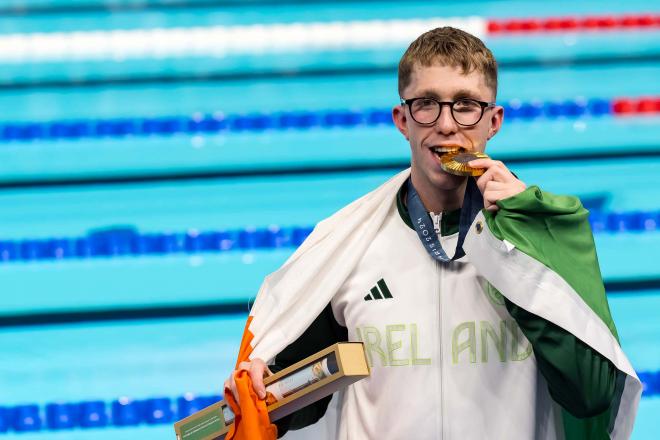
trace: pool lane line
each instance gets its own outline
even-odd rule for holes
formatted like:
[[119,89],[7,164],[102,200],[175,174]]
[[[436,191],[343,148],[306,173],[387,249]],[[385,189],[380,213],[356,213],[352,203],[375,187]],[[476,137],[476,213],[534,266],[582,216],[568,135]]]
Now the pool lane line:
[[487,21],[487,32],[489,36],[502,35],[518,35],[564,33],[587,32],[620,30],[640,30],[644,29],[655,30],[660,28],[660,14],[654,13],[629,13],[625,14],[578,15],[558,17],[557,16],[504,19],[491,19]]
[[[233,8],[242,9],[266,6],[303,5],[329,3],[328,0],[250,0],[246,2],[239,0],[173,0],[149,2],[121,3],[98,0],[86,4],[56,5],[12,6],[0,8],[0,16],[17,17],[44,15],[61,15],[95,13],[145,12],[190,10],[201,9]],[[361,0],[360,3],[375,3],[392,2],[396,0]],[[355,3],[355,0],[333,0],[332,3]]]
[[170,306],[155,306],[114,308],[105,310],[92,310],[78,311],[74,310],[64,311],[16,314],[18,315],[0,315],[0,328],[7,328],[56,325],[65,325],[81,323],[116,322],[143,320],[177,319],[196,317],[221,316],[225,317],[234,315],[247,316],[249,309],[248,300],[240,302],[212,302]]
[[583,33],[602,35],[610,32],[655,31],[660,29],[660,13],[631,13],[610,15],[499,19],[493,19],[477,16],[370,19],[363,20],[307,21],[268,23],[255,23],[236,25],[160,27],[131,29],[87,30],[56,32],[17,33],[0,35],[0,63],[37,63],[41,62],[122,60],[141,59],[169,59],[190,57],[223,57],[240,55],[261,56],[265,54],[316,53],[332,51],[378,50],[384,47],[405,47],[417,36],[431,29],[443,26],[459,28],[480,38],[491,36],[495,39],[501,35],[540,34],[544,36]]
[[[140,232],[135,226],[126,226],[97,228],[81,236],[55,236],[38,238],[4,239],[0,241],[0,264],[77,261],[100,258],[104,260],[110,258],[162,257],[166,255],[189,255],[266,251],[298,248],[314,229],[314,225],[290,226],[271,225],[267,227],[243,227],[219,230],[204,230],[190,229],[178,232],[165,232],[151,231],[147,233]],[[589,222],[594,234],[607,233],[611,234],[630,233],[637,234],[652,233],[660,230],[660,210],[611,211],[607,212],[602,209],[603,200],[583,198],[582,202],[589,211]],[[610,286],[619,290],[629,289],[625,283],[621,285]]]
[[[358,128],[393,125],[390,107],[359,109],[331,109],[261,112],[225,114],[222,110],[210,113],[195,112],[191,115],[168,115],[155,117],[96,118],[88,119],[12,122],[0,123],[0,143],[27,143],[35,141],[86,139],[123,139],[129,137],[163,137],[186,134],[193,135],[212,135],[251,132],[255,133],[334,128]],[[585,117],[628,116],[660,116],[660,94],[639,97],[589,98],[580,97],[560,100],[538,100],[524,101],[513,99],[497,103],[503,107],[505,118],[513,122],[543,119],[557,120],[576,119]]]
[[605,281],[605,288],[608,295],[625,295],[627,291],[634,292],[635,295],[653,295],[658,293],[653,291],[660,290],[660,278],[653,278],[649,277],[647,278],[627,280],[623,279]]
[[[76,310],[4,315],[0,316],[0,329],[42,326],[55,326],[86,323],[137,321],[168,319],[183,319],[199,317],[247,316],[250,304],[247,300],[239,302],[212,302],[189,304],[183,304],[175,306],[152,306],[116,308],[104,310],[96,310],[74,311]],[[605,281],[605,288],[608,295],[657,295],[657,291],[660,287],[660,278],[638,280],[627,280]],[[625,289],[629,293],[623,293]]]
[[[186,232],[168,233],[158,232],[140,233],[135,227],[106,228],[89,233],[85,236],[10,239],[0,240],[0,264],[10,264],[15,263],[73,261],[98,258],[130,258],[148,256],[160,257],[171,254],[182,255],[194,255],[207,253],[246,252],[297,248],[313,230],[313,226],[304,226],[282,227],[274,225],[265,228],[242,228],[227,230],[208,230],[204,231],[190,230]],[[605,212],[596,208],[589,208],[590,212],[589,220],[594,234],[605,232],[610,233],[649,233],[660,230],[660,211],[643,211]]]
[[[354,66],[344,67],[279,69],[252,71],[171,74],[151,75],[130,75],[99,78],[51,79],[19,80],[21,81],[3,80],[0,84],[0,91],[55,89],[104,88],[114,86],[186,84],[239,82],[246,81],[262,81],[282,79],[295,79],[375,75],[390,74],[396,76],[397,68],[396,64],[386,65]],[[498,67],[502,70],[527,69],[531,67],[551,68],[556,67],[587,66],[613,66],[634,63],[657,63],[660,59],[660,53],[633,54],[556,57],[543,59],[536,57],[498,60]]]
[[430,29],[442,26],[454,26],[479,37],[485,36],[486,22],[482,17],[471,16],[467,17],[429,17],[410,19],[379,19],[326,21],[321,20],[290,22],[195,26],[155,27],[131,29],[111,29],[0,34],[0,64],[26,64],[61,62],[96,62],[121,60],[182,59],[192,56],[198,58],[223,58],[237,56],[255,56],[288,54],[336,52],[380,49],[384,47],[405,47],[416,37]]
[[[42,431],[51,432],[64,432],[76,429],[112,429],[118,427],[124,430],[137,426],[171,424],[221,400],[223,396],[215,394],[220,389],[213,389],[207,394],[198,395],[187,393],[174,397],[157,397],[136,399],[124,396],[112,401],[101,400],[73,401],[64,401],[41,403],[27,403],[19,405],[4,405],[0,401],[0,433],[21,433]],[[642,398],[657,396],[660,392],[660,371],[637,371],[643,387]],[[139,368],[134,374],[140,374]]]
[[[323,166],[284,167],[278,166],[250,169],[232,170],[222,169],[214,171],[205,170],[178,172],[146,172],[139,175],[122,175],[86,177],[40,178],[32,178],[28,180],[0,181],[0,191],[5,190],[36,188],[56,188],[143,184],[189,181],[204,181],[222,179],[236,179],[260,177],[324,175],[351,173],[401,171],[411,166],[409,160],[393,160],[362,164]],[[635,158],[646,158],[655,159],[660,158],[660,147],[654,151],[636,151],[626,150],[622,151],[588,152],[556,154],[550,154],[546,156],[533,155],[497,156],[508,164],[519,164],[540,163],[547,164],[586,160],[629,159],[633,153]]]

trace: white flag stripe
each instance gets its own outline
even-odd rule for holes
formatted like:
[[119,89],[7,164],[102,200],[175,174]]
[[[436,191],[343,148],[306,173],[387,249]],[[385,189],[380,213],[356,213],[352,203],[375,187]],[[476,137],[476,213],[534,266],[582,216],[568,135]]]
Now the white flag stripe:
[[446,18],[437,17],[428,19],[343,21],[262,25],[173,28],[52,33],[14,34],[0,36],[0,63],[117,60],[146,58],[207,57],[223,57],[235,55],[256,55],[291,52],[363,49],[407,45],[423,32],[439,26],[453,26],[483,38],[487,28],[486,20],[479,17]]

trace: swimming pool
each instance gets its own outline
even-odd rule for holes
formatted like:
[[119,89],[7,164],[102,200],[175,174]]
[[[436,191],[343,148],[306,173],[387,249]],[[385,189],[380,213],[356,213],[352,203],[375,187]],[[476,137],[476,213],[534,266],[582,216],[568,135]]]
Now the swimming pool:
[[[0,437],[28,439],[173,438],[172,423],[196,405],[219,398],[222,383],[233,365],[248,308],[263,277],[283,263],[314,224],[406,166],[409,148],[388,121],[390,108],[396,103],[396,62],[405,46],[400,43],[339,44],[329,39],[278,52],[271,47],[259,54],[249,41],[228,55],[191,55],[166,46],[158,56],[151,50],[134,57],[120,44],[114,48],[127,58],[109,59],[102,52],[33,52],[0,52],[0,103],[5,111],[0,124],[0,276],[0,347]],[[660,306],[660,193],[659,112],[643,110],[660,96],[660,32],[638,20],[629,27],[523,34],[493,30],[506,20],[557,17],[656,15],[660,8],[644,2],[505,2],[489,0],[445,2],[429,7],[426,2],[323,2],[225,2],[220,7],[198,0],[177,8],[160,1],[132,2],[22,0],[7,3],[0,19],[0,36],[22,44],[39,32],[69,43],[86,31],[106,45],[120,29],[145,42],[155,28],[168,38],[210,28],[261,26],[261,33],[294,26],[326,32],[330,22],[358,30],[417,25],[430,17],[448,17],[481,30],[500,61],[500,102],[506,106],[505,127],[489,146],[492,156],[504,160],[523,181],[557,193],[577,194],[591,211],[600,264],[624,351],[649,385],[642,400],[633,439],[653,438],[659,410],[660,332],[656,317]],[[208,247],[196,239],[205,233],[214,242]]]

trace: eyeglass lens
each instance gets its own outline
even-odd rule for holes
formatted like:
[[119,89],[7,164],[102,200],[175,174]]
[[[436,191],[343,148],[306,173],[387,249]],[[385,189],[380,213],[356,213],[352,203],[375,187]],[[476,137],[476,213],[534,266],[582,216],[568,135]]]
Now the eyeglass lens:
[[[478,102],[470,99],[462,99],[454,102],[451,108],[452,115],[456,122],[462,125],[475,125],[481,118],[484,110]],[[411,112],[414,120],[422,124],[429,124],[435,122],[439,117],[441,110],[441,104],[432,99],[421,98],[414,101],[411,106]]]

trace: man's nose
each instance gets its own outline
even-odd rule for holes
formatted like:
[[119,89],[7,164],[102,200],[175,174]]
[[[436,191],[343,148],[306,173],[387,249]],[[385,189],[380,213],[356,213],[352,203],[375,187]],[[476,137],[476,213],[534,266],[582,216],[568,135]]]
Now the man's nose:
[[451,108],[447,105],[443,105],[441,108],[440,114],[435,124],[435,129],[440,133],[445,134],[450,134],[456,132],[457,128],[457,125],[451,113]]

